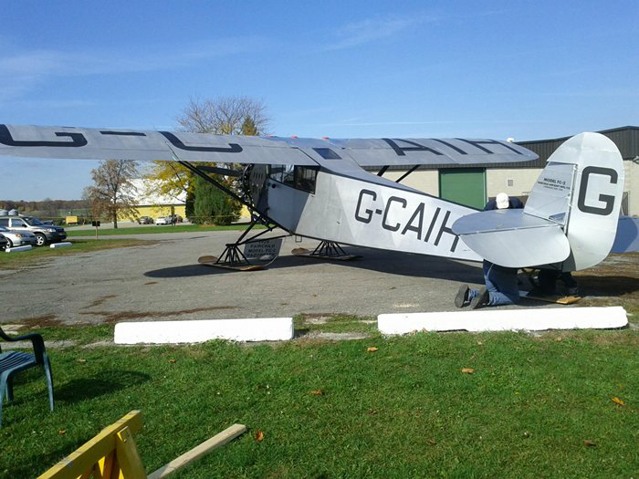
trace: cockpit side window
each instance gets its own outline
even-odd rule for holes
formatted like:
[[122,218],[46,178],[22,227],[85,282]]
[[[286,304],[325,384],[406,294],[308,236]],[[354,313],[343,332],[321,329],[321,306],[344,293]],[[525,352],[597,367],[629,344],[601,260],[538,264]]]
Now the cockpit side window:
[[280,182],[286,185],[305,192],[314,193],[315,191],[317,173],[320,167],[312,167],[296,165],[271,165],[269,172],[269,176],[272,180]]

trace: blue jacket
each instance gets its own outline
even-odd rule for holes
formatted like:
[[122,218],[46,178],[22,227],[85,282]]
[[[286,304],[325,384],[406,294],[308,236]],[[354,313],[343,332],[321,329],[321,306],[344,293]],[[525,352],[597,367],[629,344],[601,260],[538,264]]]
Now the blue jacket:
[[[517,209],[524,208],[524,204],[516,197],[509,197],[509,209]],[[497,210],[496,198],[488,201],[484,208],[484,211],[493,210]]]

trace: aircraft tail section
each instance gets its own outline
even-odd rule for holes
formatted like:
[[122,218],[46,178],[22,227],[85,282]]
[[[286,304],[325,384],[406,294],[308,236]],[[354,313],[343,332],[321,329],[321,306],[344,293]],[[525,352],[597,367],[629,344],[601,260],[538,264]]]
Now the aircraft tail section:
[[575,136],[565,142],[551,155],[546,166],[539,176],[523,210],[500,210],[476,213],[461,218],[451,227],[470,248],[489,261],[506,267],[526,267],[551,265],[564,271],[580,270],[596,265],[610,253],[617,233],[624,181],[623,161],[618,149],[611,140],[600,134],[587,132]]
[[538,178],[524,209],[524,214],[541,218],[561,226],[570,244],[570,255],[560,264],[561,270],[568,271],[584,269],[598,264],[609,254],[615,240],[618,224],[624,185],[624,171],[622,157],[616,145],[604,135],[587,132],[575,136],[563,143],[550,157],[547,165]]

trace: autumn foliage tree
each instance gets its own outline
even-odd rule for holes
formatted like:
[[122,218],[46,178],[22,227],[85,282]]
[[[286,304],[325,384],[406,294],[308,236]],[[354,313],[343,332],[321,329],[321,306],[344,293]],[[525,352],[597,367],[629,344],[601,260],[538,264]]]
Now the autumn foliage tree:
[[[256,135],[265,134],[268,123],[265,106],[263,102],[246,97],[223,97],[213,100],[191,100],[177,120],[182,129],[189,132],[236,135]],[[194,174],[180,164],[173,162],[156,161],[147,179],[158,180],[160,194],[176,197],[185,192],[187,198],[186,215],[194,221],[212,222],[223,224],[235,221],[239,216],[242,206],[206,181],[195,181]],[[219,175],[211,175],[219,182],[227,187],[232,188],[232,180]]]
[[99,167],[90,171],[94,184],[84,189],[84,198],[90,202],[94,217],[99,218],[104,216],[113,222],[114,228],[118,228],[118,215],[125,215],[133,217],[135,213],[135,186],[130,181],[138,177],[138,162],[126,160],[106,160],[101,162]]
[[[222,97],[215,100],[196,100],[192,99],[178,119],[178,123],[185,131],[205,133],[236,135],[240,134],[249,135],[264,134],[268,123],[266,112],[266,107],[263,102],[246,97]],[[252,129],[246,128],[247,121],[253,125]]]

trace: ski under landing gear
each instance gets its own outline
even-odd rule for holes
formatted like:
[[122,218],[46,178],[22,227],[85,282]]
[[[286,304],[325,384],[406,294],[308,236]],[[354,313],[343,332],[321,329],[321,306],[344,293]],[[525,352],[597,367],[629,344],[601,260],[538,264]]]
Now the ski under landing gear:
[[292,254],[296,256],[300,256],[318,259],[348,261],[361,258],[361,256],[357,255],[347,254],[339,244],[331,241],[321,241],[319,245],[312,251],[305,248],[297,248],[292,250]]
[[277,258],[277,254],[269,255],[265,261],[261,262],[260,258],[250,258],[242,251],[242,247],[246,248],[246,246],[281,239],[287,235],[282,235],[274,237],[264,238],[260,238],[264,235],[274,230],[275,226],[267,226],[265,230],[260,231],[249,238],[245,239],[249,233],[258,222],[252,220],[250,224],[235,243],[227,243],[225,248],[221,256],[205,255],[198,258],[198,263],[206,266],[210,266],[241,271],[253,271],[263,269],[269,265]]

